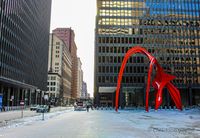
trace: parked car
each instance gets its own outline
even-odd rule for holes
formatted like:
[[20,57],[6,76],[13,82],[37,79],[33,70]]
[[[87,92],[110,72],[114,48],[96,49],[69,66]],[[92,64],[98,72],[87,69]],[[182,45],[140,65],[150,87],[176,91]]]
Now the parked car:
[[31,112],[32,111],[36,111],[37,108],[39,108],[39,105],[34,105],[30,107]]
[[36,110],[37,113],[41,113],[48,112],[49,111],[49,107],[46,105],[40,105]]
[[80,102],[76,102],[74,106],[74,111],[86,111],[86,105],[82,102],[78,101]]

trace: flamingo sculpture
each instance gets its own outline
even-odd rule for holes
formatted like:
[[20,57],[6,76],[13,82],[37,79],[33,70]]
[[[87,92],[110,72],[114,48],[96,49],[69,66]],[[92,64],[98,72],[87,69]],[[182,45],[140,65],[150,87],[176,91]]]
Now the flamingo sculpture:
[[150,61],[150,65],[149,66],[147,83],[146,90],[146,105],[145,109],[148,113],[149,110],[148,105],[149,94],[151,77],[152,72],[154,64],[156,67],[156,75],[152,83],[152,85],[155,89],[156,91],[155,106],[155,110],[157,110],[161,104],[162,102],[162,91],[165,86],[168,90],[176,106],[179,110],[182,110],[182,106],[180,93],[178,89],[169,81],[171,81],[176,78],[175,76],[165,73],[163,69],[159,64],[155,57],[154,57],[145,49],[139,46],[136,46],[127,51],[127,52],[123,60],[118,77],[116,93],[115,107],[116,113],[118,110],[119,94],[120,90],[121,82],[124,70],[129,57],[136,53],[141,53],[147,56]]

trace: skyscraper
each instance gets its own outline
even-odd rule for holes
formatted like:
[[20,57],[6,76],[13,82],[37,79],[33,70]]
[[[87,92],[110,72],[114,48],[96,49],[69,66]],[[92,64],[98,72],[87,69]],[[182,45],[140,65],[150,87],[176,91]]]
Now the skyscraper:
[[63,40],[59,39],[56,35],[52,34],[50,34],[49,47],[48,74],[48,92],[47,92],[52,102],[52,104],[58,104],[65,105],[70,103],[71,97],[71,88],[72,72],[71,74],[72,66],[72,61],[70,52]]
[[53,34],[54,34],[59,38],[64,41],[70,52],[72,59],[72,75],[71,90],[71,94],[73,99],[79,98],[78,97],[78,64],[77,51],[77,47],[75,41],[75,36],[74,31],[70,28],[57,28],[53,30]]
[[0,3],[0,95],[3,95],[3,106],[19,105],[21,100],[25,101],[25,104],[36,103],[42,98],[42,93],[38,94],[36,90],[41,92],[46,90],[47,82],[47,75],[48,53],[49,32],[50,26],[51,4],[51,0],[27,0],[23,1],[19,0],[1,0]]
[[[198,92],[200,88],[200,62],[199,64],[200,51],[199,14],[200,4],[200,0],[183,1],[145,0],[139,0],[135,1],[131,0],[97,0],[96,32],[95,39],[95,74],[94,91],[95,103],[98,105],[114,106],[117,77],[123,58],[126,52],[132,47],[139,45],[145,48],[154,56],[155,56],[166,72],[177,76],[173,83],[179,88],[182,98],[183,106],[192,105],[200,102],[200,93]],[[145,57],[139,54],[136,54],[130,58],[124,72],[120,94],[120,106],[124,107],[133,106],[143,106],[145,102],[145,89],[147,78],[147,70],[149,62]],[[166,90],[164,90],[163,106],[173,106],[174,104]],[[150,105],[154,106],[154,89],[151,89],[150,96]]]
[[80,58],[78,56],[78,62],[77,60],[78,66],[78,73],[77,77],[78,75],[77,79],[78,77],[77,88],[78,88],[77,91],[78,89],[77,94],[77,98],[81,98],[82,89],[83,77],[82,63]]
[[87,83],[83,81],[82,85],[82,89],[81,98],[88,98],[87,93],[88,95],[87,88]]

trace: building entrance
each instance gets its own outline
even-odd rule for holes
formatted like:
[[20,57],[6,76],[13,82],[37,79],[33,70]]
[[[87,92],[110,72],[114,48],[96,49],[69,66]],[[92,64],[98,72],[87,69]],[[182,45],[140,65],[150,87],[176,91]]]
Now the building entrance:
[[144,90],[139,88],[135,89],[136,88],[123,88],[123,92],[125,93],[125,107],[135,107],[144,106]]

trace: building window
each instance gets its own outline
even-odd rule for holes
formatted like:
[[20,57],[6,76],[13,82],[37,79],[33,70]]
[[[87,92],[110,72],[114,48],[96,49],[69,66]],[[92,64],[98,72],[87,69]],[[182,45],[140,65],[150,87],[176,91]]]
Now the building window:
[[57,77],[53,76],[52,75],[51,80],[56,80],[56,78]]
[[55,86],[57,84],[55,82],[51,82],[51,86]]
[[56,42],[56,45],[60,45],[60,42]]

